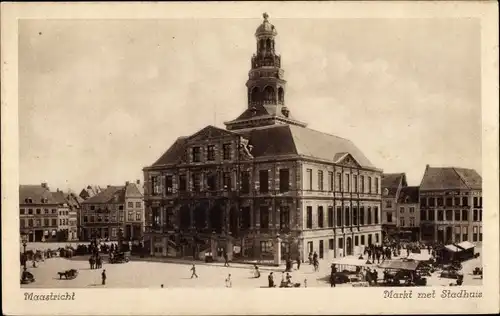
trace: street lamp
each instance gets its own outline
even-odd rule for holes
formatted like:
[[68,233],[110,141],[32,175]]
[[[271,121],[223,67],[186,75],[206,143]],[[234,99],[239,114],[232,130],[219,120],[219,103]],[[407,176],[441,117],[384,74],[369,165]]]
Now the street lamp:
[[22,233],[21,236],[21,240],[23,247],[23,254],[24,258],[23,263],[23,269],[22,280],[24,281],[26,280],[27,264],[27,259],[26,248],[28,241],[28,236],[26,233]]

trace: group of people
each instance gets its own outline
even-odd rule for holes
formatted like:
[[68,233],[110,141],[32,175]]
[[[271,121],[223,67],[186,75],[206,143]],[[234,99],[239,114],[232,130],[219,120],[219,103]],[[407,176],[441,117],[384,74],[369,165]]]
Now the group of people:
[[308,257],[310,266],[311,265],[313,265],[314,269],[314,270],[316,273],[319,269],[319,264],[318,255],[316,251],[313,252],[315,253],[310,252]]
[[96,255],[91,255],[89,259],[90,269],[98,269],[102,268],[102,264],[103,262],[102,257],[98,254]]

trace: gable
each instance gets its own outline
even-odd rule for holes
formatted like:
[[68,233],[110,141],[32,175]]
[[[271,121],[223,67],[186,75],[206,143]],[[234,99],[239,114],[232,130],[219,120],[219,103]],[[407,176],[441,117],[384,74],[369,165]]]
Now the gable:
[[209,125],[196,133],[189,137],[188,138],[188,142],[193,142],[206,140],[211,139],[213,139],[230,137],[234,137],[238,136],[233,133],[226,130],[222,129]]
[[356,168],[360,168],[361,167],[359,163],[356,161],[352,155],[348,153],[343,153],[345,154],[338,155],[339,157],[335,160],[336,164],[348,167]]

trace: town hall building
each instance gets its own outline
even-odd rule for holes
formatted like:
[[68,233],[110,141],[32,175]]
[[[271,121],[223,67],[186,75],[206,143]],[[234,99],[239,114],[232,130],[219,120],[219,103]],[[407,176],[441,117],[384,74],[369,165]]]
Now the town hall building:
[[233,261],[268,260],[276,263],[287,257],[306,259],[311,252],[316,252],[323,259],[360,254],[365,246],[381,243],[381,184],[382,170],[375,167],[363,153],[350,140],[307,128],[307,124],[296,119],[286,104],[286,83],[281,57],[276,51],[276,29],[264,13],[264,20],[256,31],[256,51],[251,60],[251,68],[247,82],[248,100],[246,108],[240,116],[225,123],[225,129],[208,125],[192,135],[179,137],[156,162],[143,169],[145,182],[145,246],[150,248],[151,255],[202,259],[207,254],[219,259],[225,252]]

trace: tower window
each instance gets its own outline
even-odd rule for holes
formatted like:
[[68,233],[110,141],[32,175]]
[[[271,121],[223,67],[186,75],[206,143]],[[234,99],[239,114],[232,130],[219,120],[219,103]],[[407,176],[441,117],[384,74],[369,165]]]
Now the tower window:
[[259,88],[255,87],[251,90],[251,102],[256,102],[258,101],[259,93],[258,89]]
[[278,99],[280,103],[283,103],[284,101],[284,89],[281,87],[279,87],[278,92]]
[[265,97],[267,102],[268,101],[274,101],[275,99],[275,92],[272,86],[267,86],[264,91]]

